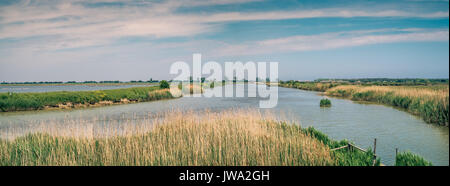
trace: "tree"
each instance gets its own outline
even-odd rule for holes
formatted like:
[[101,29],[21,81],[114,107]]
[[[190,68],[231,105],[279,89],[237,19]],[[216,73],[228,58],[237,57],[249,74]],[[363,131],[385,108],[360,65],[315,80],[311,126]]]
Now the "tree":
[[160,83],[160,88],[165,89],[170,87],[168,82],[166,80],[162,80]]

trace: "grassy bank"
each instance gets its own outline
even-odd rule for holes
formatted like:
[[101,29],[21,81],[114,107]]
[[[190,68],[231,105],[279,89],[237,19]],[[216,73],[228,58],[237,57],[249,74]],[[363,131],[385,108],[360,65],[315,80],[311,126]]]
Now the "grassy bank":
[[33,93],[0,93],[0,111],[13,111],[36,110],[51,108],[66,108],[83,107],[97,105],[104,105],[118,103],[149,101],[172,98],[172,96],[168,90],[155,86],[152,87],[138,87],[122,89],[101,90],[93,91],[81,91],[69,92],[65,91],[57,92]]
[[330,149],[347,144],[347,141],[333,141],[322,133],[312,128],[306,128],[273,119],[270,113],[262,113],[252,110],[239,110],[214,113],[206,111],[201,114],[174,112],[167,113],[157,119],[142,119],[140,124],[134,124],[117,131],[117,128],[106,128],[109,134],[94,133],[94,129],[85,130],[78,127],[65,126],[61,128],[55,128],[42,130],[9,140],[4,139],[0,140],[0,165],[288,165],[311,166],[336,165],[352,165],[371,166],[373,161],[371,152],[365,153],[357,151],[349,151],[345,149],[331,152]]
[[357,101],[370,101],[390,105],[404,109],[413,114],[420,116],[427,122],[448,126],[449,122],[449,90],[448,86],[368,86],[344,85],[329,89],[326,92],[327,95],[348,98]]
[[398,166],[432,166],[432,163],[427,161],[421,157],[412,153],[408,152],[400,152],[396,157],[396,161],[395,165]]

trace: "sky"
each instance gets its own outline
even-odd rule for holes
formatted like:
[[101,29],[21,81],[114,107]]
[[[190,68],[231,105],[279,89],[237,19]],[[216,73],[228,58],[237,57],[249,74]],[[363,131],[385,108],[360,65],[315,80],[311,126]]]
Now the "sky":
[[185,0],[181,1],[169,0],[99,0],[95,1],[77,0],[68,1],[64,0],[0,0],[0,82],[116,80],[124,81],[175,78],[169,72],[171,64],[177,61],[192,62],[193,53],[201,53],[203,64],[209,61],[224,62],[279,62],[279,79],[284,80],[311,80],[319,78],[449,78],[449,0],[397,0],[393,1],[373,0],[369,1],[313,0]]

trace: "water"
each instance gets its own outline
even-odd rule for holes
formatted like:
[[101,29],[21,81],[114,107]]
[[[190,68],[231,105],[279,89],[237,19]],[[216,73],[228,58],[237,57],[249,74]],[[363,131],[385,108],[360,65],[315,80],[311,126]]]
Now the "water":
[[[356,103],[349,100],[330,98],[333,107],[327,108],[319,108],[319,102],[322,97],[315,92],[284,88],[279,87],[278,106],[270,110],[284,118],[299,121],[302,126],[313,126],[336,140],[349,139],[364,148],[372,147],[374,138],[377,138],[377,154],[385,165],[393,165],[395,156],[395,148],[404,151],[408,150],[422,156],[436,165],[449,165],[449,128],[425,123],[419,118],[400,110],[388,106]],[[206,109],[213,111],[219,111],[232,108],[258,108],[260,98],[218,98],[185,97],[176,99],[151,102],[74,110],[42,111],[6,113],[0,113],[0,130],[9,127],[16,126],[25,127],[33,121],[78,119],[91,120],[100,124],[104,124],[110,121],[118,122],[126,120],[144,118],[150,113],[155,113],[175,109],[200,111]],[[238,85],[238,88],[245,88],[244,85]]]
[[[101,85],[95,84],[97,85],[4,85],[0,86],[0,93],[3,92],[13,92],[17,93],[32,92],[43,92],[64,91],[80,91],[101,90],[114,89],[125,88],[138,87],[145,86],[149,86],[149,85],[142,85],[136,84],[132,85],[128,84],[120,85]],[[155,85],[151,85],[150,86],[154,86]]]

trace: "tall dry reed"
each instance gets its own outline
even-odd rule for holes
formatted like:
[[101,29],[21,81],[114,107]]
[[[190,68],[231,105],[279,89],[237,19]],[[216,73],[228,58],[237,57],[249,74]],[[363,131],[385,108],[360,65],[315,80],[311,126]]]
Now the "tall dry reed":
[[359,101],[371,101],[386,104],[405,109],[409,112],[420,116],[427,122],[448,126],[449,122],[449,86],[431,86],[425,87],[421,86],[367,86],[347,85],[337,86],[326,91],[326,95],[344,97]]
[[139,123],[122,126],[97,128],[86,123],[81,127],[76,127],[76,121],[71,121],[74,125],[55,125],[51,127],[38,127],[35,131],[20,137],[0,140],[0,165],[7,165],[333,165],[337,164],[329,150],[328,146],[304,132],[297,125],[291,125],[275,120],[273,116],[252,110],[232,110],[219,113],[205,111],[199,115],[192,111],[186,112],[175,111],[166,113],[162,116],[143,120]]

